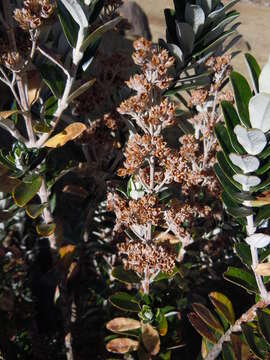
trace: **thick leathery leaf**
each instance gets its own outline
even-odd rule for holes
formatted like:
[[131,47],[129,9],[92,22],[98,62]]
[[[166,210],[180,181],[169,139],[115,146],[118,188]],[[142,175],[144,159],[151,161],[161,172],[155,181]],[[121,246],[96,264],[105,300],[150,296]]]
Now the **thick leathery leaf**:
[[224,278],[244,288],[250,292],[257,293],[258,290],[257,285],[255,278],[253,274],[245,270],[239,268],[233,267],[230,266],[224,274]]
[[113,305],[118,308],[125,311],[135,312],[139,312],[140,311],[140,307],[138,302],[136,298],[132,296],[127,293],[123,292],[120,292],[113,294],[109,299],[112,304]]
[[114,332],[118,333],[119,332],[123,332],[138,329],[141,327],[141,323],[137,320],[130,318],[120,317],[118,317],[111,320],[106,324],[106,328],[111,331]]
[[258,321],[260,330],[264,338],[269,345],[270,345],[270,314],[264,310],[258,309],[257,312]]
[[188,318],[192,325],[197,331],[201,336],[205,338],[212,343],[216,343],[217,342],[217,338],[215,334],[207,324],[203,321],[201,319],[196,313],[189,313],[188,316]]
[[259,129],[265,133],[266,132],[270,130],[270,93],[268,94],[264,93],[260,93],[251,98],[251,99],[249,103],[250,123],[251,122],[252,127],[255,128]]
[[268,61],[263,68],[260,74],[259,79],[259,91],[260,93],[264,92],[270,94],[270,56],[268,60]]
[[233,153],[229,155],[229,157],[233,164],[241,169],[243,172],[245,174],[256,171],[259,167],[260,166],[260,162],[259,159],[254,156],[248,155],[241,155]]
[[248,68],[250,77],[252,82],[253,88],[255,93],[258,93],[259,91],[259,78],[261,71],[260,67],[257,62],[256,60],[251,54],[247,53],[245,54],[245,58]]
[[23,207],[24,206],[36,195],[40,188],[41,187],[42,179],[41,177],[35,177],[32,182],[22,182],[17,186],[16,186],[12,192],[12,195],[15,202],[19,207]]
[[234,130],[235,133],[238,141],[248,153],[248,154],[252,155],[256,155],[262,152],[262,151],[265,147],[267,143],[267,140],[264,134],[261,130],[257,129],[251,129],[249,130],[242,126],[238,125],[237,125]]
[[254,246],[256,248],[262,248],[268,246],[270,242],[270,236],[262,233],[257,233],[247,237],[245,240],[250,246]]
[[126,283],[138,283],[140,282],[140,278],[139,277],[134,271],[128,270],[124,270],[124,269],[121,265],[113,268],[112,272],[112,276],[121,282]]
[[208,308],[207,308],[203,305],[199,303],[195,303],[191,305],[196,314],[209,326],[214,330],[215,330],[221,333],[224,333],[224,330],[222,326],[217,319]]
[[248,105],[250,100],[252,96],[252,93],[248,83],[244,76],[236,72],[232,72],[230,76],[231,83],[233,88],[235,100],[237,108],[238,113],[242,123],[249,127],[250,125],[249,116]]
[[139,342],[136,340],[135,340],[128,338],[117,338],[109,341],[106,345],[106,350],[110,352],[119,354],[123,354],[134,351],[137,351],[139,347]]
[[212,292],[208,295],[212,303],[216,309],[218,314],[222,315],[230,324],[234,324],[235,320],[235,316],[233,307],[231,302],[224,294],[217,292]]

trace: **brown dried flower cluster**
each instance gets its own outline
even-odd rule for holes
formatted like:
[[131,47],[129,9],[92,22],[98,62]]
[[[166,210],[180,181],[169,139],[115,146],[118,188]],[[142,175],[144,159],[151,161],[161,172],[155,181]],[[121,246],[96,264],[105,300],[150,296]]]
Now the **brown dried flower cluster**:
[[130,89],[135,90],[137,94],[122,102],[118,110],[121,114],[131,116],[134,121],[147,133],[153,135],[157,135],[166,127],[170,126],[174,123],[175,109],[175,105],[166,99],[162,100],[161,96],[162,90],[167,89],[172,79],[168,75],[168,69],[174,64],[174,59],[168,55],[166,50],[159,51],[151,42],[142,38],[134,42],[135,53],[133,55],[134,63],[140,66],[142,73],[131,77],[127,84]]
[[50,0],[25,0],[23,3],[23,8],[18,10],[18,8],[14,10],[14,18],[22,29],[26,31],[33,30],[39,28],[46,23],[49,18],[53,15],[55,8],[54,2]]
[[214,74],[213,74],[211,87],[210,92],[214,93],[216,91],[220,88],[225,77],[230,73],[231,69],[231,55],[227,54],[222,56],[217,57],[213,57],[209,58],[206,62],[206,66],[213,70]]
[[125,270],[133,270],[139,274],[143,274],[146,267],[149,269],[150,274],[156,274],[160,271],[168,274],[172,274],[174,270],[175,266],[175,262],[176,258],[174,253],[168,249],[163,246],[159,246],[152,243],[150,244],[146,244],[138,242],[133,241],[129,242],[127,242],[118,244],[118,254],[123,257],[123,262]]
[[123,228],[127,228],[133,225],[144,225],[150,223],[153,225],[159,225],[162,219],[162,208],[159,202],[157,197],[153,195],[147,195],[142,197],[138,200],[131,200],[127,201],[115,193],[109,193],[107,199],[107,207],[108,211],[114,211],[116,216],[116,220],[115,231],[119,231],[123,229]]

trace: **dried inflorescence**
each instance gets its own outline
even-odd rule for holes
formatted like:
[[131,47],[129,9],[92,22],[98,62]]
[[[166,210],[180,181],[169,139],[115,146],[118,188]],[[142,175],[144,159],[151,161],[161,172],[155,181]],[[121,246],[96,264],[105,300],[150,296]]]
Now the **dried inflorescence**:
[[141,225],[143,226],[149,223],[156,226],[160,224],[162,220],[162,206],[159,201],[157,197],[153,195],[148,195],[144,196],[137,200],[130,200],[128,201],[124,199],[116,193],[109,193],[107,199],[107,207],[108,211],[114,211],[116,216],[116,220],[115,231],[120,231],[124,229],[124,228],[128,228],[134,225]]
[[23,8],[18,10],[18,8],[14,10],[14,18],[21,28],[26,31],[33,30],[39,28],[47,22],[50,17],[54,14],[55,6],[54,2],[50,0],[25,0],[23,3]]
[[167,99],[162,100],[162,90],[167,89],[172,80],[168,74],[168,70],[174,64],[174,59],[168,55],[166,50],[159,51],[151,42],[141,38],[134,42],[135,53],[133,55],[133,59],[136,65],[140,66],[142,73],[133,76],[127,83],[129,88],[137,92],[137,94],[122,102],[118,110],[123,115],[128,115],[147,133],[153,135],[157,135],[166,127],[173,125],[175,114],[175,105]]
[[157,245],[153,243],[149,244],[146,244],[134,241],[125,241],[127,242],[118,244],[118,253],[123,259],[124,268],[127,270],[132,270],[142,275],[147,267],[151,275],[152,274],[156,274],[160,271],[168,274],[172,274],[174,270],[176,257],[174,253],[169,249],[163,246]]

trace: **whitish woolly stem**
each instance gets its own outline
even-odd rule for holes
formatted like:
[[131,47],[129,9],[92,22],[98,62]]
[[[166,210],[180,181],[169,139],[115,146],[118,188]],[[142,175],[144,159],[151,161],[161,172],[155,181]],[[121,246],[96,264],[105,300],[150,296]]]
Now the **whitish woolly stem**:
[[143,293],[148,295],[149,293],[150,277],[149,267],[147,265],[146,268],[144,270],[144,280],[142,282]]
[[230,337],[232,333],[241,331],[241,324],[250,321],[254,320],[256,316],[256,311],[257,309],[261,309],[267,307],[270,303],[270,298],[268,298],[267,301],[260,301],[254,305],[237,320],[234,325],[229,328],[226,332],[211,349],[208,354],[204,360],[214,360],[218,357],[222,350],[222,346],[224,342],[229,341],[230,341]]
[[[258,288],[259,289],[260,295],[263,300],[267,301],[267,300],[269,296],[264,284],[261,276],[256,273],[255,271],[259,263],[258,252],[257,248],[253,246],[250,246],[251,253],[252,259],[252,269],[254,273]],[[249,215],[251,216],[247,216],[247,224],[246,229],[248,237],[256,232],[256,227],[254,224],[254,220],[253,215]]]
[[[45,178],[43,178],[42,181],[42,183],[39,191],[38,194],[43,205],[44,204],[49,202],[49,192],[46,185]],[[43,218],[45,223],[48,224],[53,222],[53,218],[51,213],[48,207],[46,207],[43,211]],[[55,234],[53,234],[49,236],[50,246],[52,249],[56,249],[56,238]]]

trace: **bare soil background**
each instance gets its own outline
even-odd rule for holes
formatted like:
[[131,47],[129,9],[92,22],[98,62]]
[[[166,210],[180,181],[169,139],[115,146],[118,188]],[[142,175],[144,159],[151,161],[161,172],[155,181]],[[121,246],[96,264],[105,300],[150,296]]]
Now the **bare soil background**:
[[[257,59],[260,65],[264,64],[270,54],[270,0],[256,0],[250,1],[244,0],[234,7],[240,12],[240,16],[239,20],[241,24],[238,28],[239,33],[243,36],[233,50],[239,50],[243,53],[233,59],[234,69],[247,75],[243,54],[246,52],[251,52]],[[165,38],[165,22],[163,14],[163,9],[166,7],[173,7],[173,0],[137,0],[137,2],[147,14],[154,42],[159,38]]]

